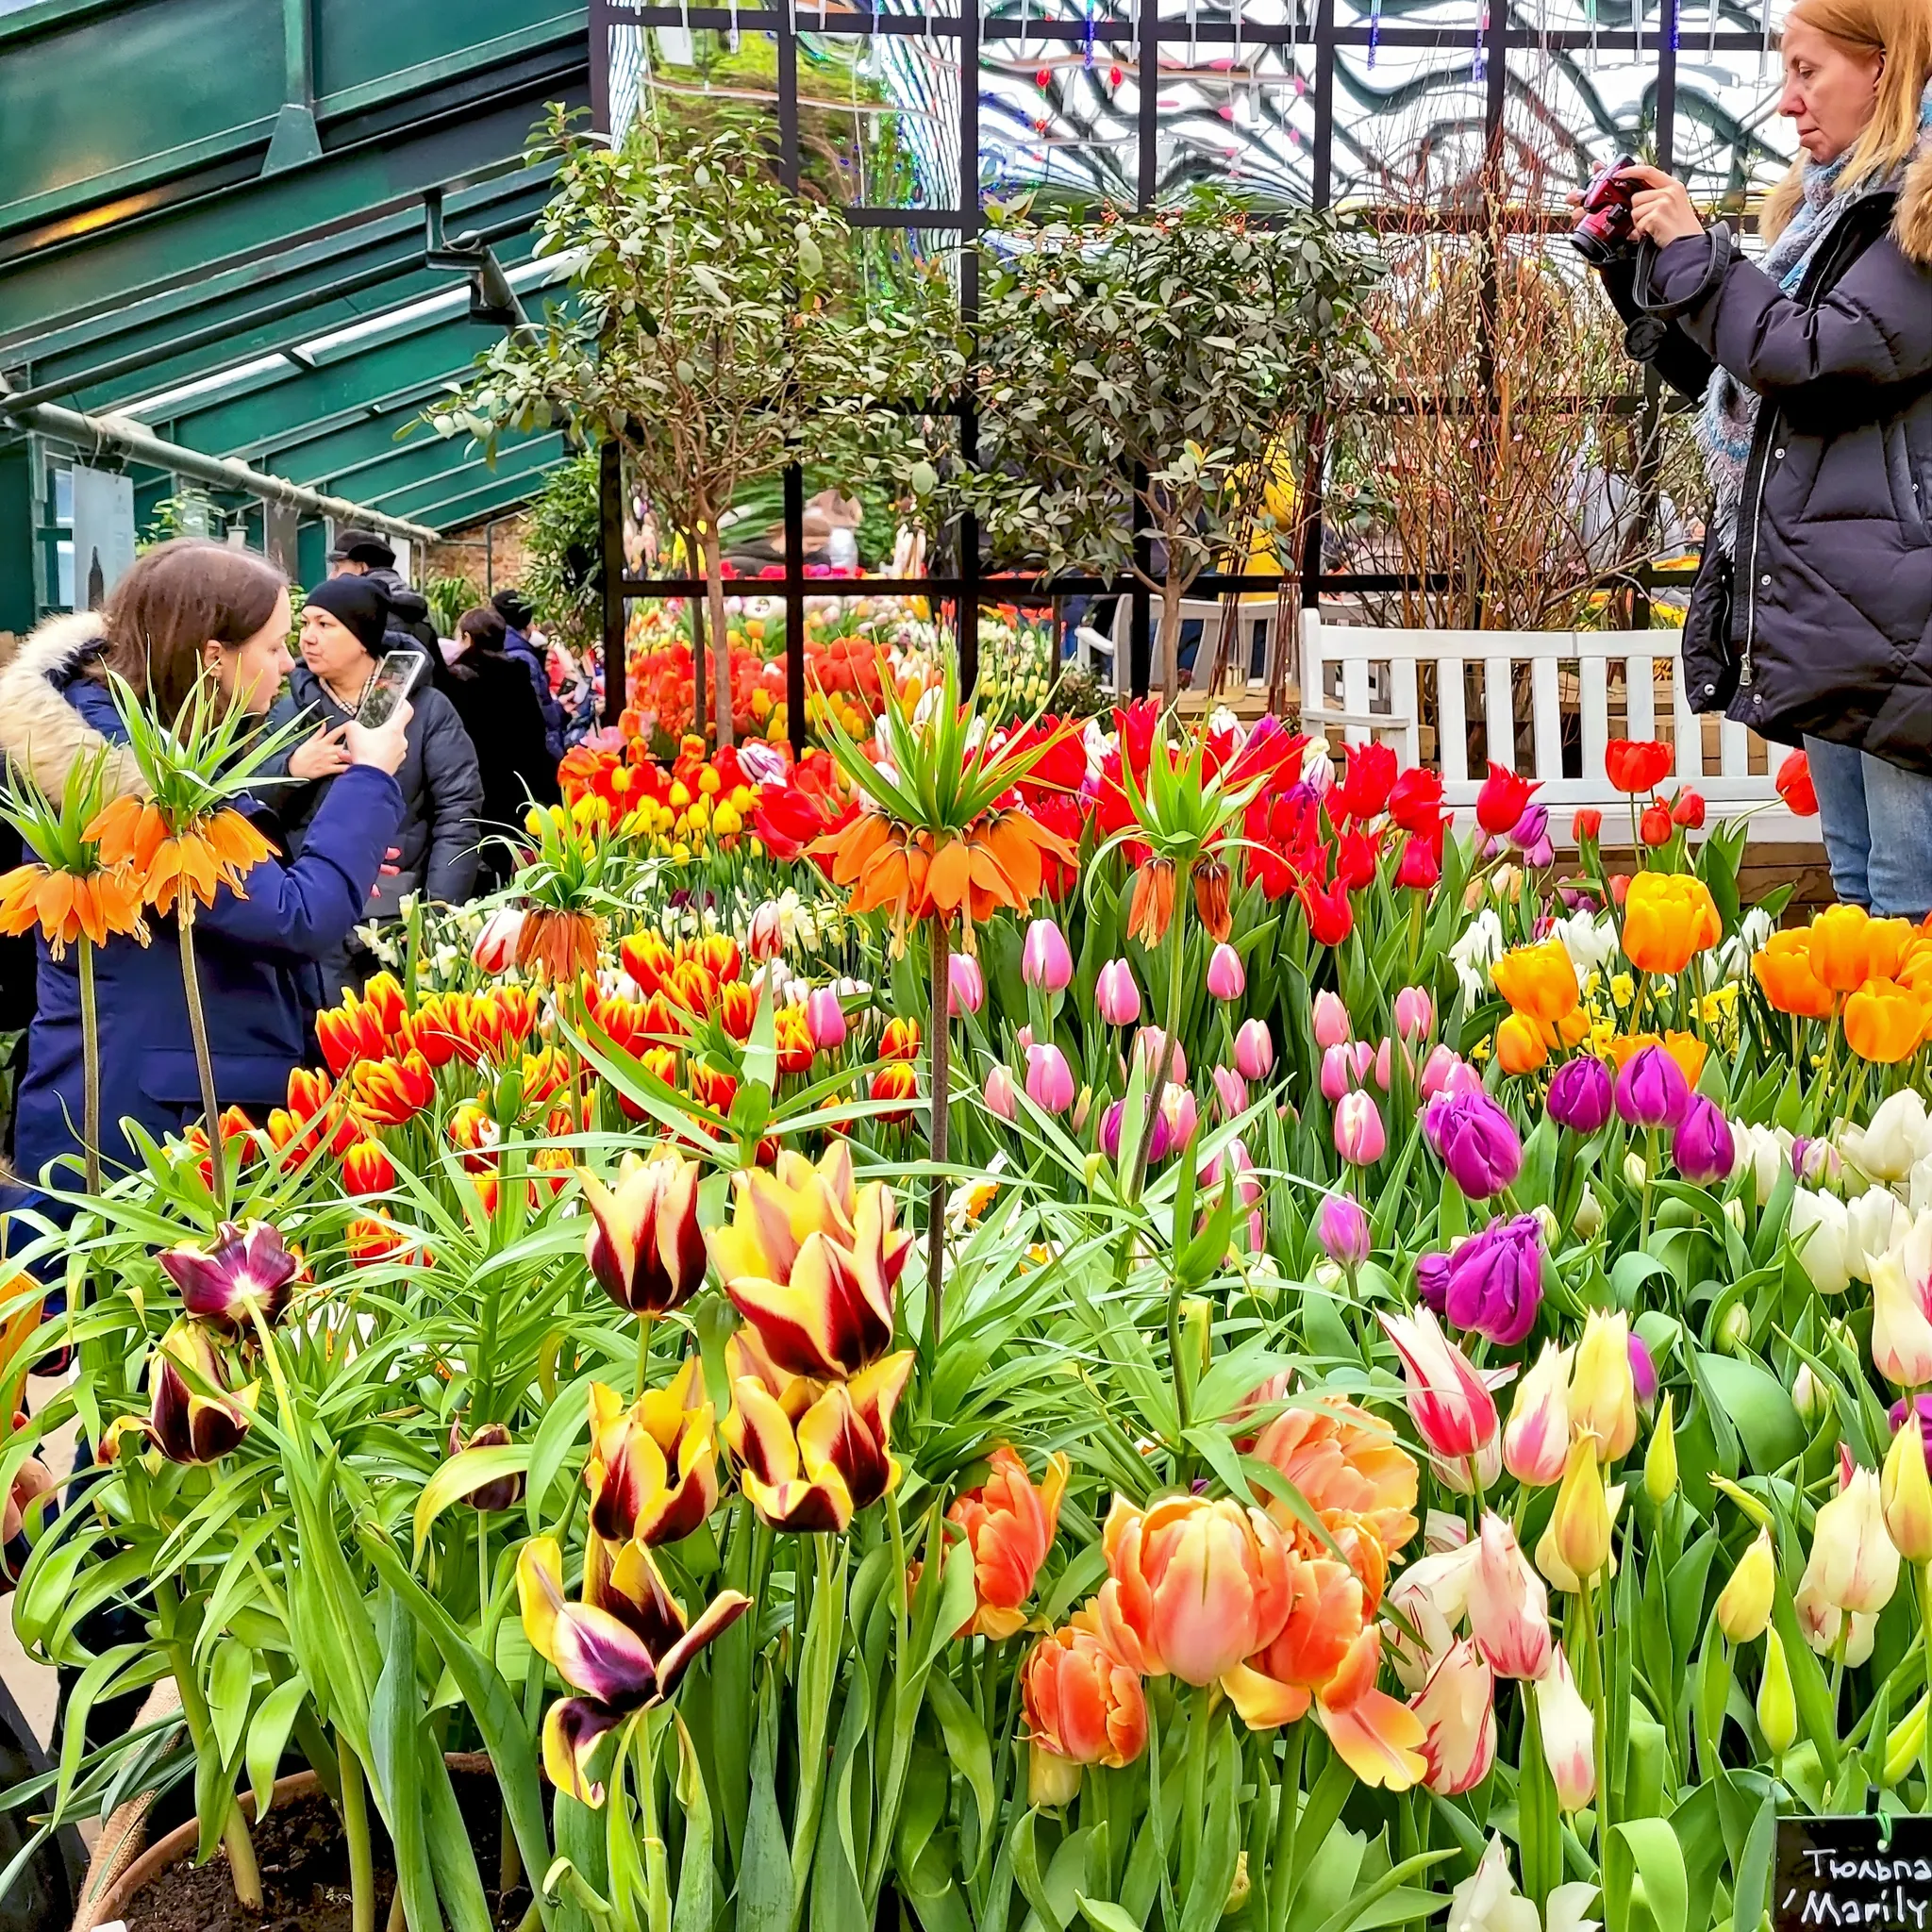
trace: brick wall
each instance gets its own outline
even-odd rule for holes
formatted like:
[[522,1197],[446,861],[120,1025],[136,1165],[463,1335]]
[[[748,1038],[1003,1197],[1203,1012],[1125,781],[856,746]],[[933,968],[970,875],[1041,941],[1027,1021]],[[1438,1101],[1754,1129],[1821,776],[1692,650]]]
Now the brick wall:
[[525,562],[526,512],[519,511],[449,534],[429,548],[421,572],[422,579],[448,575],[467,577],[485,594],[520,584]]

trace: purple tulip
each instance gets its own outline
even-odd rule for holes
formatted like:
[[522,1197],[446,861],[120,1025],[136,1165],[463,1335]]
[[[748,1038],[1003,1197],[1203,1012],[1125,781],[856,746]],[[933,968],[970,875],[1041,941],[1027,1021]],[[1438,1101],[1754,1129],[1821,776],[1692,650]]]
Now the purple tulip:
[[1439,1317],[1445,1315],[1447,1301],[1447,1289],[1450,1257],[1445,1253],[1431,1252],[1419,1257],[1416,1266],[1415,1278],[1419,1298]]
[[1123,1027],[1138,1021],[1141,1008],[1141,995],[1127,960],[1116,958],[1104,965],[1097,975],[1095,992],[1096,1008],[1102,1020],[1110,1026]]
[[1210,955],[1207,974],[1207,987],[1211,997],[1224,1002],[1233,1001],[1241,997],[1246,988],[1245,973],[1240,955],[1228,943],[1217,943]]
[[955,952],[949,958],[949,1015],[954,1018],[980,1012],[984,1003],[986,991],[983,972],[978,961],[970,955]]
[[1110,1159],[1117,1159],[1120,1152],[1124,1108],[1124,1101],[1116,1100],[1104,1111],[1099,1131],[1099,1143],[1101,1151]]
[[1628,1124],[1653,1130],[1675,1126],[1684,1115],[1690,1092],[1682,1068],[1662,1045],[1643,1046],[1627,1060],[1618,1075],[1614,1090],[1614,1104],[1619,1114]]
[[1072,1073],[1064,1055],[1056,1043],[1030,1045],[1026,1050],[1025,1091],[1030,1101],[1047,1112],[1057,1114],[1063,1112],[1073,1104],[1075,1091]]
[[1429,1288],[1441,1295],[1441,1316],[1455,1327],[1478,1333],[1498,1346],[1513,1346],[1528,1336],[1542,1297],[1543,1262],[1541,1229],[1535,1215],[1524,1215],[1493,1221],[1488,1228],[1465,1241],[1445,1257],[1441,1271],[1431,1270]]
[[1647,1410],[1656,1399],[1658,1388],[1658,1374],[1650,1350],[1641,1336],[1633,1330],[1628,1335],[1627,1352],[1634,1393],[1638,1403]]
[[300,1258],[289,1250],[275,1227],[254,1220],[246,1224],[222,1223],[212,1244],[206,1250],[184,1244],[159,1254],[157,1258],[180,1291],[187,1314],[231,1330],[249,1325],[248,1304],[258,1306],[264,1321],[273,1324],[300,1269]]
[[206,1326],[185,1319],[168,1330],[150,1359],[148,1377],[152,1404],[145,1432],[162,1455],[177,1464],[209,1464],[233,1451],[252,1427],[253,1388],[231,1397],[226,1374]]
[[1790,1158],[1794,1173],[1800,1180],[1812,1187],[1839,1184],[1842,1174],[1842,1160],[1834,1145],[1824,1138],[1799,1137],[1791,1143]]
[[1258,1018],[1250,1018],[1237,1030],[1234,1046],[1234,1058],[1237,1070],[1249,1081],[1266,1078],[1274,1064],[1274,1051],[1267,1024]]
[[1470,1200],[1486,1199],[1511,1185],[1522,1170],[1524,1147],[1509,1116],[1481,1090],[1446,1095],[1430,1103],[1424,1115],[1425,1134],[1458,1188]]
[[1357,1202],[1346,1194],[1330,1194],[1325,1197],[1317,1217],[1317,1236],[1325,1253],[1340,1266],[1352,1273],[1370,1257],[1374,1242],[1368,1216]]
[[1029,924],[1023,948],[1022,977],[1027,986],[1054,995],[1063,991],[1072,980],[1073,962],[1066,940],[1056,923],[1049,919],[1036,919]]
[[1539,802],[1531,802],[1509,833],[1510,841],[1526,852],[1546,840],[1548,824],[1547,808]]
[[1673,1159],[1680,1174],[1693,1185],[1708,1187],[1730,1177],[1736,1159],[1736,1144],[1733,1131],[1721,1108],[1707,1098],[1694,1093],[1689,1095],[1673,1141]]
[[1551,1081],[1547,1101],[1548,1113],[1557,1125],[1582,1136],[1596,1133],[1609,1118],[1613,1103],[1613,1083],[1607,1068],[1595,1057],[1586,1056],[1562,1064]]
[[1927,1456],[1932,1458],[1932,1394],[1922,1394],[1911,1398],[1903,1398],[1892,1405],[1889,1412],[1889,1422],[1891,1432],[1895,1435],[1904,1424],[1910,1406],[1915,1406]]

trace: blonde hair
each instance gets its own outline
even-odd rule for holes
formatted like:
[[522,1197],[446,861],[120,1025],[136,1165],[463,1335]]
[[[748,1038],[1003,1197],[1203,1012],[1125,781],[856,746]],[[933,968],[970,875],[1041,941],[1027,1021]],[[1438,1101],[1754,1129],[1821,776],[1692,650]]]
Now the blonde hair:
[[[1924,0],[1796,0],[1786,23],[1808,25],[1853,53],[1883,55],[1885,62],[1871,120],[1853,147],[1835,192],[1842,195],[1873,180],[1884,181],[1909,160],[1922,139],[1922,102],[1932,75],[1932,7]],[[1805,160],[1802,155],[1767,200],[1760,222],[1762,232],[1773,239],[1789,224],[1802,199]]]

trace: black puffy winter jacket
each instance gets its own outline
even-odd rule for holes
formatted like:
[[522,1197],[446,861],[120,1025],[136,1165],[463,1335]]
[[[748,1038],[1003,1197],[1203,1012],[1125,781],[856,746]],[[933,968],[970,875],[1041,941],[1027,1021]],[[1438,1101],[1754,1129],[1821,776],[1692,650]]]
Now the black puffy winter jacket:
[[1932,145],[1923,145],[1900,186],[1855,192],[1790,295],[1731,246],[1728,231],[1674,242],[1637,270],[1623,263],[1605,275],[1607,291],[1626,320],[1636,319],[1630,346],[1688,397],[1700,398],[1717,364],[1761,398],[1731,558],[1708,546],[1688,608],[1683,648],[1690,701],[1695,710],[1722,710],[1768,738],[1794,743],[1805,733],[1862,748],[1895,764],[1932,774]]

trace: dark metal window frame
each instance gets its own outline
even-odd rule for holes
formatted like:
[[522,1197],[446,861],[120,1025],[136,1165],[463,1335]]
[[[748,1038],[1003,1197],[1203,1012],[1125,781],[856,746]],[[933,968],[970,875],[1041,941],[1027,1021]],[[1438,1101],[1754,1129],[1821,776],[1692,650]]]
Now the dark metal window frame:
[[[777,50],[777,171],[794,190],[800,181],[798,49],[803,11],[812,34],[826,36],[913,35],[957,40],[960,73],[958,169],[962,207],[953,210],[862,207],[841,210],[854,226],[955,232],[960,239],[960,312],[969,334],[978,314],[981,154],[978,74],[983,42],[1012,40],[1110,42],[1138,49],[1137,207],[1152,207],[1158,188],[1159,49],[1192,42],[1312,48],[1314,135],[1309,144],[1313,207],[1325,209],[1333,199],[1336,56],[1341,48],[1469,49],[1485,80],[1484,151],[1498,154],[1504,142],[1509,55],[1520,52],[1581,51],[1657,57],[1655,127],[1658,165],[1673,166],[1683,0],[1662,0],[1659,24],[1646,29],[1640,0],[1631,28],[1547,30],[1513,23],[1511,0],[1470,0],[1481,24],[1463,28],[1340,25],[1335,0],[1293,0],[1291,25],[1160,17],[1159,0],[1129,0],[1127,11],[1084,21],[981,16],[988,0],[961,0],[962,12],[825,11],[823,26],[813,0],[763,8],[663,4],[663,0],[589,0],[593,125],[610,127],[610,34],[615,27],[674,27],[772,34]],[[1152,640],[1151,593],[1137,577],[984,577],[979,568],[977,531],[968,517],[958,531],[953,572],[904,579],[872,576],[853,580],[853,594],[912,594],[953,605],[963,684],[970,689],[977,668],[977,610],[989,599],[1032,605],[1082,591],[1132,598],[1128,683],[1136,694],[1147,691]],[[626,600],[699,594],[703,579],[624,575],[621,458],[616,443],[605,444],[600,470],[607,718],[614,721],[625,703]],[[824,580],[806,577],[803,558],[804,473],[794,463],[784,478],[785,560],[782,579],[759,579],[760,594],[780,594],[786,614],[788,713],[795,751],[802,748],[805,710],[803,635],[806,599],[827,593]],[[1406,577],[1321,571],[1324,521],[1319,491],[1311,502],[1299,580],[1304,608],[1315,606],[1323,593],[1412,589]],[[1663,402],[1654,371],[1640,403],[1646,497],[1655,494],[1655,454]],[[1282,588],[1276,576],[1208,573],[1195,580],[1201,596]],[[1757,52],[1767,44],[1761,33],[1728,31],[1696,38],[1716,52]],[[974,414],[968,403],[948,410],[960,418],[962,456],[973,460]],[[1643,591],[1665,579],[1646,569],[1619,578]]]

